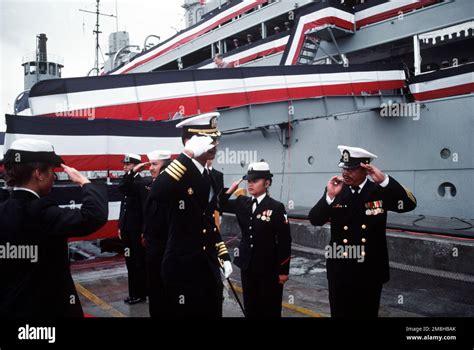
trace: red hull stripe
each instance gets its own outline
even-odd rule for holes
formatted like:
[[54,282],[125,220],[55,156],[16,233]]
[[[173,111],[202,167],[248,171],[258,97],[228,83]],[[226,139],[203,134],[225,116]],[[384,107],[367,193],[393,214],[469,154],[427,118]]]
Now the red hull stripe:
[[415,100],[420,101],[435,99],[447,97],[467,94],[474,93],[474,83],[468,83],[461,85],[455,86],[439,89],[428,91],[413,94],[415,98]]
[[[352,83],[291,88],[284,88],[268,90],[240,92],[223,94],[194,96],[171,99],[101,107],[96,107],[94,111],[96,118],[114,118],[117,116],[124,120],[139,120],[139,113],[136,111],[141,111],[142,119],[146,120],[150,118],[157,120],[167,120],[174,115],[185,106],[185,115],[190,115],[214,111],[219,108],[244,106],[250,104],[256,104],[276,102],[297,99],[301,99],[324,96],[337,96],[360,95],[362,91],[370,93],[382,90],[402,88],[405,84],[405,80],[390,80],[386,81],[380,81],[357,83]],[[77,111],[76,115],[81,115],[80,111]],[[43,116],[54,116],[47,114]]]

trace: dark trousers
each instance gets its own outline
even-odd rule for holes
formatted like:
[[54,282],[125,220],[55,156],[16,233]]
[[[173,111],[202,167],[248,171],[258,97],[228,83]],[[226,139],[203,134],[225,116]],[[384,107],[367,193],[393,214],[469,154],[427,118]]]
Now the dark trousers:
[[244,306],[247,318],[281,318],[283,285],[279,283],[278,274],[274,274],[262,275],[253,273],[249,270],[245,271],[241,271],[241,276],[244,300]]
[[147,250],[147,257],[146,266],[148,287],[149,303],[149,308],[150,316],[154,318],[166,318],[167,313],[166,308],[166,302],[164,292],[164,285],[161,276],[161,268],[164,251],[153,251],[151,252]]
[[164,285],[167,318],[176,319],[213,319],[222,318],[223,288],[222,281],[215,276],[220,272],[214,272],[208,262],[204,261],[195,261],[188,267],[193,269],[193,273],[185,273],[180,269],[176,269],[173,262],[170,263],[165,257],[162,268],[162,277]]
[[136,298],[145,298],[147,294],[145,251],[141,241],[141,233],[128,231],[126,232],[122,232],[122,237],[124,245],[124,253],[128,275],[129,296]]
[[381,293],[383,285],[379,284],[351,285],[338,285],[333,281],[329,281],[329,297],[331,313],[331,318],[377,318],[380,303]]

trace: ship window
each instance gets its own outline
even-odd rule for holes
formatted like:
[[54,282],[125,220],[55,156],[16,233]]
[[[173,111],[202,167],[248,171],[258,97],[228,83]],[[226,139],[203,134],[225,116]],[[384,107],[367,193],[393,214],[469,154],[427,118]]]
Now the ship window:
[[47,72],[47,64],[44,62],[40,62],[39,65],[39,73],[42,74],[46,74]]
[[58,77],[61,78],[61,75],[62,71],[61,66],[58,66]]
[[50,63],[49,66],[49,74],[52,75],[56,75],[56,65],[54,63]]
[[33,62],[32,61],[29,65],[29,74],[31,75],[36,74],[36,64]]
[[29,73],[29,64],[25,64],[24,67],[24,75],[28,75]]
[[440,153],[441,158],[444,159],[448,159],[450,157],[451,153],[450,149],[446,148],[443,148]]

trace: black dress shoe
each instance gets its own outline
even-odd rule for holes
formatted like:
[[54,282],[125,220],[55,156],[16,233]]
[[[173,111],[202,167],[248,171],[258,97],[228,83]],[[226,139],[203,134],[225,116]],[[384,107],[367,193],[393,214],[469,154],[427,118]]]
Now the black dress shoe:
[[139,297],[141,298],[135,297],[131,297],[128,302],[128,304],[132,305],[135,304],[143,302],[146,302],[146,297]]

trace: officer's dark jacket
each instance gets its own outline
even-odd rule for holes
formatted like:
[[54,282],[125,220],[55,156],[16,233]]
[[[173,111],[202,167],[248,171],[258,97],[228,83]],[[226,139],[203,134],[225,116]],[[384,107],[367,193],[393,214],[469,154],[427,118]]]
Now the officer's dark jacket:
[[325,192],[320,200],[310,211],[309,218],[313,225],[320,226],[331,220],[331,234],[330,247],[334,247],[334,242],[339,247],[360,247],[360,252],[364,251],[363,260],[359,258],[333,258],[327,259],[327,277],[340,285],[356,283],[386,283],[389,279],[389,263],[386,236],[387,211],[406,212],[413,210],[416,206],[416,200],[413,194],[390,176],[388,185],[384,188],[368,179],[360,194],[354,197],[349,187],[344,185],[340,194],[336,197],[331,205],[327,204]]
[[160,204],[156,201],[151,199],[150,193],[153,182],[152,179],[145,187],[146,194],[145,211],[145,222],[144,235],[146,243],[146,247],[147,259],[150,261],[158,258],[160,264],[163,257],[166,246],[168,234],[168,224],[167,220],[168,212],[167,206]]
[[0,259],[0,274],[2,281],[0,285],[0,318],[32,318],[39,319],[46,318],[79,317],[83,316],[81,305],[71,276],[67,241],[70,236],[86,236],[96,231],[107,222],[108,214],[108,208],[107,189],[105,185],[91,184],[85,184],[82,188],[82,204],[81,209],[60,208],[54,201],[47,197],[38,198],[32,193],[22,190],[13,191],[10,198],[0,204],[0,246],[38,245],[38,261],[33,263],[25,259]]
[[215,210],[219,210],[217,203],[219,195],[224,188],[224,174],[214,168],[212,168],[210,172],[213,183],[214,191],[214,197],[215,201],[213,203],[215,206]]
[[258,205],[254,213],[252,215],[252,202],[251,197],[241,196],[234,200],[229,200],[230,195],[223,191],[219,197],[219,206],[223,211],[228,212],[235,213],[242,233],[239,249],[235,256],[234,263],[244,271],[249,270],[254,273],[259,274],[277,274],[288,275],[290,262],[291,248],[291,234],[286,212],[283,204],[266,195]]
[[219,260],[230,260],[227,249],[215,224],[213,215],[215,206],[209,203],[209,193],[206,189],[205,181],[202,175],[189,157],[182,153],[157,177],[152,186],[150,195],[151,199],[157,201],[159,205],[164,205],[168,207],[168,240],[163,262],[164,270],[168,271],[167,280],[171,278],[177,280],[173,282],[187,284],[202,283],[202,272],[199,266],[209,266],[217,282],[220,283]]
[[148,178],[142,178],[139,174],[135,173],[132,170],[124,174],[119,184],[119,190],[124,196],[121,203],[118,227],[123,233],[130,232],[134,232],[143,233],[145,224],[144,220],[145,208],[144,206],[149,192],[146,188],[152,181]]

